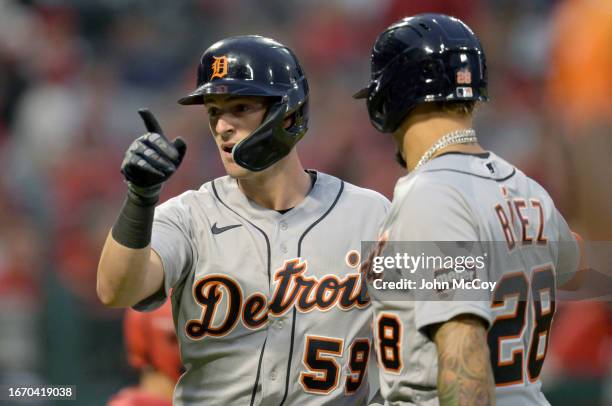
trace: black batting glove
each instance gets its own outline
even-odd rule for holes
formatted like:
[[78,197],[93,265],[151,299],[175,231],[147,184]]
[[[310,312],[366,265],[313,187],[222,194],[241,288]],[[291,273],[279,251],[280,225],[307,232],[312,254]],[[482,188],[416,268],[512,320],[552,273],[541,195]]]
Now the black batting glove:
[[179,136],[171,142],[167,139],[153,114],[147,109],[142,109],[138,111],[148,132],[135,140],[127,150],[121,166],[121,170],[127,182],[128,188],[128,199],[140,206],[153,206],[158,200],[163,183],[177,170],[183,159],[187,146]]

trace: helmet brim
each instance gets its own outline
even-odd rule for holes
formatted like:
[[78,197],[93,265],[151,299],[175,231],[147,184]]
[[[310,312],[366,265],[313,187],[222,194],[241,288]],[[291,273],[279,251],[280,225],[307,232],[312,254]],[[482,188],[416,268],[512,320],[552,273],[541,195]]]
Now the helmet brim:
[[255,84],[244,80],[220,80],[206,83],[188,95],[178,100],[178,103],[182,105],[191,105],[204,104],[206,96],[213,95],[249,96],[274,97],[281,97],[285,95],[289,88],[285,89],[273,89]]

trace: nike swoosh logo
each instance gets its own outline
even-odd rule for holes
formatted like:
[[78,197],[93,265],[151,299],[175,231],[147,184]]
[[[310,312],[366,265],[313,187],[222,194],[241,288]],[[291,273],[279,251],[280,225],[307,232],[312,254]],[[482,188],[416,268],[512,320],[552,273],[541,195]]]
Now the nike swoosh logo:
[[242,226],[241,224],[225,226],[226,227],[218,227],[216,222],[212,225],[211,232],[214,234],[219,234],[234,228],[240,227]]

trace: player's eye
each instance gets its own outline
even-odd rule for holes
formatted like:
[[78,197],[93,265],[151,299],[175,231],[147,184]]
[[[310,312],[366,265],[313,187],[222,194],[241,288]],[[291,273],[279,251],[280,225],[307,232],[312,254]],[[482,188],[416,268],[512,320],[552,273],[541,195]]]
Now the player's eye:
[[220,113],[220,109],[216,107],[212,107],[208,108],[208,114],[210,118],[217,118]]
[[232,113],[236,115],[240,115],[249,113],[253,111],[254,111],[254,106],[250,104],[245,104],[241,103],[232,107]]

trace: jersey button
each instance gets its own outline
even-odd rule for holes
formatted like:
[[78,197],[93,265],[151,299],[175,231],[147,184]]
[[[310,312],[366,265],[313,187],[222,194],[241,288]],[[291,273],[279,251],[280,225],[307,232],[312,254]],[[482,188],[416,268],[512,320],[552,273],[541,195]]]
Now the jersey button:
[[280,226],[281,230],[286,231],[288,228],[288,226],[286,222],[282,221],[281,223],[280,221]]
[[288,252],[287,246],[285,244],[281,244],[280,247],[281,252],[285,254]]
[[279,330],[283,328],[284,324],[282,319],[280,319],[276,321],[275,326]]
[[270,379],[272,380],[276,380],[277,376],[277,374],[276,370],[272,370],[270,374]]

